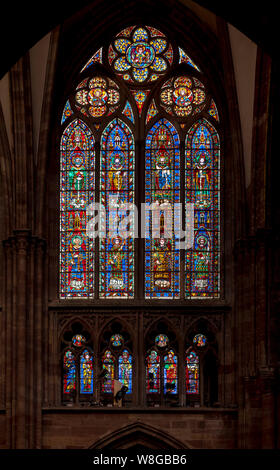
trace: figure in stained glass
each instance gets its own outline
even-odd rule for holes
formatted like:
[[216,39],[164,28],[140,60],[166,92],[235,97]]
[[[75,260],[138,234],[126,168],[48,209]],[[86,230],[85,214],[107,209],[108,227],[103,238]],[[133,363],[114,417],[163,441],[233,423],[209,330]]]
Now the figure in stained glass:
[[159,75],[166,71],[173,61],[173,53],[172,48],[163,34],[156,29],[147,26],[143,27],[136,27],[127,28],[118,34],[112,45],[110,45],[108,53],[108,59],[110,64],[118,74],[119,72],[123,79],[129,82],[144,83],[148,81],[153,81],[157,79]]
[[193,344],[195,344],[198,348],[202,348],[206,346],[207,340],[206,336],[202,334],[196,334],[193,339]]
[[122,335],[118,334],[114,334],[110,339],[110,342],[112,346],[117,348],[121,346],[122,345],[124,340]]
[[198,120],[192,127],[187,135],[186,142],[186,203],[194,203],[194,243],[192,248],[186,251],[186,296],[190,298],[195,297],[200,298],[209,297],[207,298],[219,297],[219,275],[219,253],[220,249],[219,240],[220,224],[219,217],[220,205],[219,201],[220,195],[220,147],[217,133],[213,127],[207,120]]
[[128,234],[123,235],[123,233],[120,229],[122,222],[127,215],[127,207],[134,202],[134,142],[132,134],[130,130],[124,122],[116,119],[109,124],[103,133],[101,143],[101,201],[106,210],[106,225],[103,236],[100,241],[100,293],[101,297],[121,297],[125,298],[129,297],[133,297],[134,279],[134,238],[126,235],[130,234],[129,230],[133,230],[133,216],[128,227]]
[[172,115],[176,115],[178,117],[186,117],[201,111],[204,108],[206,100],[206,95],[204,90],[202,89],[203,85],[193,77],[179,76],[179,77],[170,79],[163,84],[160,96],[161,104],[168,113]]
[[83,239],[80,235],[74,235],[71,240],[69,247],[68,277],[68,285],[71,292],[71,289],[81,291],[86,288],[86,266],[85,245]]
[[119,357],[119,379],[128,389],[126,393],[128,393],[126,394],[132,393],[132,357],[126,349],[125,349]]
[[67,395],[72,393],[76,388],[76,364],[74,354],[69,350],[65,352],[64,357],[63,365],[64,367],[64,383],[63,392]]
[[199,392],[199,358],[197,354],[193,351],[191,351],[187,354],[186,359],[186,393],[191,395],[200,393]]
[[164,358],[164,393],[169,393],[176,394],[177,392],[177,357],[174,353],[174,351],[170,350],[166,356]]
[[195,187],[195,202],[198,207],[204,209],[210,207],[211,203],[211,194],[210,190],[211,178],[211,173],[209,161],[209,156],[208,152],[203,151],[199,150],[196,154],[194,160],[195,165],[194,169]]
[[156,351],[152,350],[147,358],[147,365],[146,369],[147,381],[147,393],[156,393],[156,394],[160,393],[160,357]]
[[155,343],[159,348],[163,348],[166,347],[169,341],[168,337],[167,336],[163,334],[158,334],[155,339]]
[[146,227],[145,257],[146,265],[146,281],[145,286],[146,298],[175,298],[179,296],[179,251],[176,245],[176,234],[174,230],[174,204],[179,203],[180,181],[180,161],[179,138],[175,129],[166,119],[161,119],[151,129],[146,140],[146,194],[145,201],[153,207],[147,218]]
[[80,348],[83,344],[84,343],[86,342],[86,338],[82,335],[79,334],[75,335],[72,339],[72,343],[75,347]]
[[92,393],[93,391],[93,367],[92,356],[87,349],[81,354],[80,359],[80,393],[85,394]]
[[107,373],[102,384],[102,391],[105,393],[113,393],[114,389],[115,364],[114,358],[110,350],[106,350],[102,358],[102,365],[103,369],[105,369]]
[[91,249],[91,243],[85,235],[87,218],[86,213],[86,209],[87,205],[94,201],[94,140],[90,130],[82,121],[76,119],[68,125],[63,134],[61,141],[61,209],[60,216],[61,220],[60,227],[61,233],[60,237],[61,263],[60,294],[62,298],[89,297],[93,296],[93,284],[92,280],[94,252]]

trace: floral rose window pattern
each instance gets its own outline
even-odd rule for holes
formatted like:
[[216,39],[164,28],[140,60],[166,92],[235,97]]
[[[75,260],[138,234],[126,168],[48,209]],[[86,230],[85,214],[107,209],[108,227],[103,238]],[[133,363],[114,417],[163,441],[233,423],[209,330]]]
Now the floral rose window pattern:
[[176,78],[171,79],[164,83],[160,96],[160,103],[168,114],[180,117],[185,117],[202,111],[206,102],[206,95],[204,85],[199,80],[185,76],[181,76]]
[[96,76],[95,78],[83,80],[79,86],[75,96],[75,104],[77,109],[86,116],[90,116],[94,118],[98,118],[102,116],[109,115],[117,110],[120,100],[120,93],[118,87],[112,79]]
[[154,28],[146,26],[137,28],[133,27],[128,28],[119,33],[110,47],[108,53],[109,62],[117,74],[121,74],[123,79],[129,82],[143,83],[148,81],[150,82],[156,80],[160,75],[168,70],[173,61],[173,51],[166,38],[161,32]]

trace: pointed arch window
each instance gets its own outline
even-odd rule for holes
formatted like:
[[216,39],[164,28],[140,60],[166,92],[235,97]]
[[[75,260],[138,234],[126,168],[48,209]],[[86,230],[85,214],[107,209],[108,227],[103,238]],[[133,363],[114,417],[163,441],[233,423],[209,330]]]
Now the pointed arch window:
[[146,141],[145,174],[145,202],[154,209],[150,211],[146,220],[145,263],[145,298],[179,298],[180,288],[179,284],[180,256],[174,225],[176,212],[175,205],[180,203],[180,143],[178,133],[172,124],[167,119],[161,119],[152,127],[147,136]]
[[214,127],[205,119],[199,119],[190,129],[186,137],[186,203],[194,203],[194,243],[192,248],[187,251],[186,256],[186,298],[192,298],[219,297],[220,279],[219,267],[220,247],[220,147],[218,134]]
[[120,228],[130,206],[134,205],[134,191],[135,149],[133,134],[128,126],[121,119],[115,119],[108,124],[103,133],[101,139],[100,203],[111,212],[106,211],[106,225],[100,241],[99,269],[100,277],[100,298],[131,298],[134,294],[134,239],[129,234],[129,230],[133,231],[134,219],[130,220],[129,226]]
[[154,346],[149,349],[146,356],[146,391],[148,404],[153,406],[156,404],[160,405],[166,403],[170,397],[176,400],[178,396],[178,357],[174,349],[170,345],[169,337],[165,334],[160,333],[155,337]]
[[[181,44],[170,41],[167,34],[149,25],[136,25],[125,28],[91,55],[81,69],[73,88],[62,107],[60,158],[60,299],[140,300],[183,300],[216,299],[221,296],[220,254],[221,250],[221,178],[220,113],[201,69]],[[86,226],[89,221],[86,208],[95,202],[104,206],[105,212],[99,231],[99,240],[87,237]],[[194,235],[191,247],[180,244],[181,233],[189,227],[189,206],[193,207],[193,221]],[[131,210],[132,203],[137,205],[139,217]],[[141,212],[141,202],[146,202],[146,213]],[[134,236],[146,238],[136,242]]]
[[106,328],[102,335],[101,342],[101,374],[102,378],[101,383],[101,401],[105,404],[110,404],[114,403],[116,393],[123,387],[125,387],[125,398],[126,402],[130,402],[132,400],[133,388],[133,374],[134,370],[133,363],[132,343],[130,335],[126,330],[119,322],[115,321]]
[[88,298],[93,297],[94,289],[93,279],[94,265],[94,253],[92,242],[86,235],[86,207],[95,201],[95,141],[92,133],[88,126],[80,119],[75,119],[65,128],[61,139],[60,180],[60,298]]
[[65,349],[63,353],[63,360],[62,389],[63,401],[66,402],[73,403],[77,401],[91,400],[94,395],[94,378],[93,355],[92,350],[88,347],[86,347],[86,339],[80,335],[75,335],[72,339],[70,346]]

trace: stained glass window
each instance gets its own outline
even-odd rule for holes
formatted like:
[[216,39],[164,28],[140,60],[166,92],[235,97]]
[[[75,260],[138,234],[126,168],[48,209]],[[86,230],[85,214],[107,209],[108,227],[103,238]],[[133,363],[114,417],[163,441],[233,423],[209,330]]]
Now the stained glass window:
[[179,63],[186,63],[197,70],[198,71],[200,71],[198,67],[191,59],[188,55],[183,49],[179,47]]
[[84,350],[82,354],[80,356],[80,393],[83,394],[89,394],[93,393],[93,359],[91,354],[88,350]]
[[112,79],[96,76],[95,77],[84,81],[80,84],[75,96],[75,105],[78,110],[88,117],[99,118],[102,116],[109,115],[116,111],[119,105],[120,99],[120,93],[117,85]]
[[152,350],[148,356],[146,362],[146,387],[147,393],[159,394],[160,392],[160,357],[156,351]]
[[76,364],[75,357],[72,351],[71,350],[67,350],[64,354],[63,365],[64,370],[63,379],[63,391],[64,395],[71,395],[76,389]]
[[101,203],[106,209],[106,226],[100,241],[99,269],[100,279],[100,297],[113,298],[132,298],[134,294],[134,240],[133,236],[134,224],[133,211],[128,226],[122,227],[122,221],[128,217],[130,205],[134,203],[134,186],[135,152],[134,139],[131,131],[125,123],[119,119],[115,119],[107,126],[102,135],[101,142],[101,160],[100,187]]
[[60,180],[60,298],[86,298],[93,297],[93,286],[94,252],[92,248],[92,242],[86,235],[86,225],[87,221],[86,210],[88,205],[94,202],[95,192],[95,163],[94,138],[90,130],[83,121],[76,119],[65,129],[61,139]]
[[135,121],[133,111],[130,103],[127,101],[123,110],[123,113],[134,125]]
[[180,203],[180,155],[179,138],[176,130],[172,124],[165,119],[160,119],[149,131],[146,141],[145,201],[152,209],[146,217],[145,264],[145,298],[179,298],[180,293],[179,278],[180,264],[178,242],[175,228],[177,212],[174,205]]
[[217,108],[215,103],[213,99],[212,98],[210,105],[208,112],[209,112],[210,116],[212,116],[218,123],[219,121],[219,116]]
[[173,53],[172,48],[163,33],[156,29],[148,26],[143,27],[133,27],[127,28],[118,34],[112,45],[110,47],[108,53],[108,59],[115,72],[121,75],[124,80],[130,82],[142,83],[155,81],[161,74],[167,71],[173,60]]
[[91,66],[96,63],[102,63],[102,46],[89,60],[81,70],[82,73],[83,71]]
[[169,80],[163,84],[160,96],[161,104],[168,114],[169,114],[184,118],[188,116],[202,111],[205,105],[206,98],[206,94],[201,83],[193,77],[182,76]]
[[207,121],[203,119],[196,122],[189,131],[186,138],[186,203],[194,203],[194,241],[193,248],[186,250],[186,298],[214,298],[219,297],[220,281],[220,268],[219,264],[220,248],[220,147],[218,134],[213,126]]
[[[214,126],[220,126],[219,112],[201,71],[186,51],[169,40],[165,33],[152,26],[132,25],[122,30],[111,39],[108,46],[99,47],[84,66],[63,109],[61,121],[63,130],[60,147],[60,281],[59,290],[61,299],[134,299],[135,295],[149,299],[211,299],[220,297],[220,145],[218,133]],[[194,242],[192,248],[182,250],[179,241],[182,215],[178,203],[194,204]],[[87,206],[98,200],[106,209],[98,242],[86,236]],[[144,242],[135,243],[133,233],[137,223],[130,206],[136,202],[138,211],[142,200],[151,207],[145,218],[146,230]],[[139,257],[139,269],[136,274],[144,271],[144,283],[135,278],[135,257]],[[135,161],[135,142],[139,143]],[[155,85],[158,79],[162,80],[159,88]],[[99,254],[94,255],[99,242]],[[135,168],[140,171],[135,178]],[[145,156],[142,144],[145,140]],[[189,217],[186,211],[182,219]],[[135,293],[135,285],[140,286]],[[110,79],[107,73],[110,67]],[[120,78],[124,81],[120,87]]]
[[186,393],[191,395],[200,393],[199,392],[199,358],[197,354],[193,351],[190,351],[186,356]]
[[121,347],[123,343],[124,339],[123,339],[122,335],[118,334],[114,334],[110,339],[111,345],[114,347]]
[[131,354],[129,354],[128,350],[125,349],[119,357],[119,379],[123,384],[123,385],[127,387],[127,394],[131,394],[132,392],[132,358]]
[[164,394],[169,393],[176,394],[178,393],[177,386],[178,378],[177,365],[177,361],[178,363],[177,357],[174,353],[174,351],[170,350],[166,356],[164,358]]
[[82,346],[86,341],[85,337],[82,335],[79,334],[75,335],[72,339],[72,343],[75,347],[79,347],[78,348]]
[[149,107],[146,118],[146,124],[154,117],[158,114],[158,111],[156,107],[155,102],[153,99]]
[[144,103],[150,91],[151,90],[132,90],[132,93],[134,97],[139,113],[140,117],[141,115]]
[[207,342],[207,338],[202,334],[198,334],[194,336],[193,341],[193,345],[194,343],[197,347],[202,348],[200,347],[205,347]]
[[64,108],[62,115],[61,124],[65,124],[64,123],[73,113],[72,109],[71,108],[69,100],[67,100],[67,101]]
[[166,347],[169,341],[168,337],[167,336],[163,334],[158,334],[155,339],[155,343],[158,347],[162,348]]
[[102,365],[103,369],[106,369],[107,373],[107,374],[102,384],[102,392],[105,393],[113,393],[114,391],[115,366],[115,361],[113,356],[110,350],[106,350],[102,358]]

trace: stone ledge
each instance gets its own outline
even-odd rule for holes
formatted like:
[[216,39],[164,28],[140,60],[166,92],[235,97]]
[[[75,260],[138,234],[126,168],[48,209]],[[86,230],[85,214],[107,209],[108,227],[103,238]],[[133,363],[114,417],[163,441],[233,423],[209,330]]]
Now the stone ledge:
[[170,413],[205,414],[210,414],[208,413],[217,414],[238,414],[238,408],[219,408],[201,407],[197,408],[191,407],[127,407],[81,407],[75,406],[71,407],[63,406],[57,407],[46,407],[42,408],[42,414],[67,413],[147,413]]

